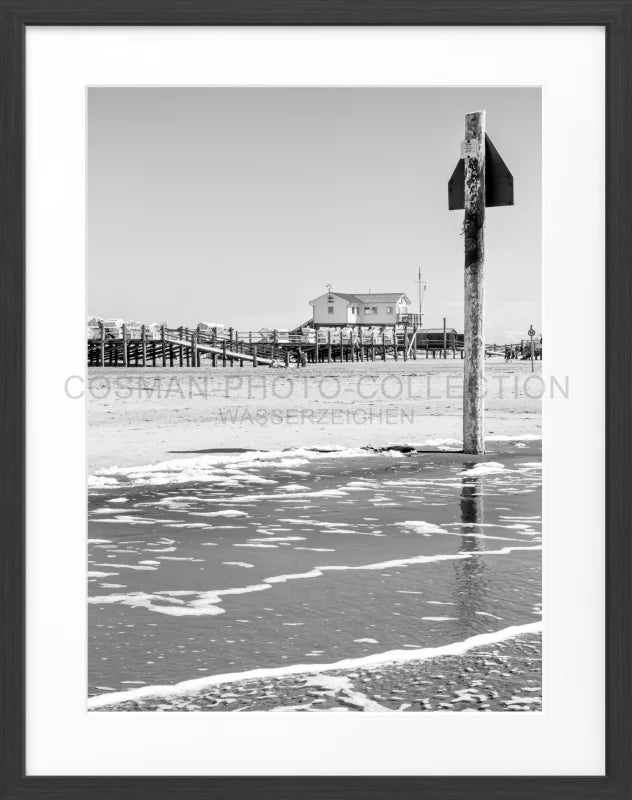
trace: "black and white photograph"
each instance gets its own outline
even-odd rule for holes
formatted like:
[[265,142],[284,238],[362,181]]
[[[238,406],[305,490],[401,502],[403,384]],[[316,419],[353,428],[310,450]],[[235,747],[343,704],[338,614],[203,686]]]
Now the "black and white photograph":
[[87,88],[87,292],[86,303],[88,710],[104,712],[542,712],[542,555],[542,396],[567,395],[567,384],[543,378],[542,283],[542,101],[540,87],[96,87]]

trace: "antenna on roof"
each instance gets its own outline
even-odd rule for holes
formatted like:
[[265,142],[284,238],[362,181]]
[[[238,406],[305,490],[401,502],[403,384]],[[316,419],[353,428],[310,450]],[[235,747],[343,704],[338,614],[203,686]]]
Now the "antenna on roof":
[[418,271],[418,281],[417,279],[418,287],[419,313],[419,324],[422,325],[423,323],[423,295],[425,294],[427,287],[427,282],[422,281],[421,273],[421,269],[419,266]]
[[333,302],[334,299],[332,295],[332,286],[330,283],[326,285],[328,290],[328,302]]

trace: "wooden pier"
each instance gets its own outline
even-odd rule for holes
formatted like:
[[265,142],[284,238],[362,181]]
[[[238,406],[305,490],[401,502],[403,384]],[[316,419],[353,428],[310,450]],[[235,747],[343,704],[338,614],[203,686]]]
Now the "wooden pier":
[[[87,358],[89,367],[229,367],[258,366],[287,368],[291,365],[326,363],[353,363],[369,361],[463,358],[463,335],[426,333],[416,325],[410,326],[405,322],[397,325],[367,329],[362,326],[317,328],[304,333],[298,331],[242,332],[230,328],[200,329],[140,326],[131,330],[124,324],[118,335],[111,335],[101,324],[96,336],[87,339]],[[486,356],[502,356],[508,348],[517,349],[518,345],[494,345],[486,345]]]
[[255,366],[289,366],[288,352],[271,343],[259,341],[244,341],[234,336],[232,331],[217,333],[185,328],[174,329],[162,326],[158,335],[143,325],[139,331],[130,331],[123,325],[120,337],[109,336],[101,325],[100,336],[87,341],[89,366],[113,367],[119,366],[128,367],[199,367],[203,364],[215,366],[242,366],[246,363]]

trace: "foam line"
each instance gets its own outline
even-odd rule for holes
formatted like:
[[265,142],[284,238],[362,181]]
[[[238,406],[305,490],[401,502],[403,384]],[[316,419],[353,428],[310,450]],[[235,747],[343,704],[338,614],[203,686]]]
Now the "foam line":
[[[421,555],[362,565],[335,565],[317,566],[306,572],[280,575],[264,578],[262,583],[241,587],[237,587],[196,593],[187,591],[186,594],[196,595],[196,599],[183,606],[156,605],[152,601],[154,595],[141,592],[88,597],[88,603],[100,605],[108,603],[117,603],[128,606],[145,608],[150,611],[171,615],[214,615],[224,613],[223,609],[215,607],[222,602],[221,598],[226,595],[242,594],[269,589],[275,584],[282,584],[289,581],[322,577],[327,572],[335,572],[390,569],[417,564],[423,564],[454,560],[468,559],[474,556],[505,555],[515,551],[536,551],[542,549],[542,545],[505,547],[497,550],[484,550],[473,552],[462,552],[453,554]],[[234,547],[276,547],[263,543],[237,544]],[[130,569],[157,569],[150,566],[137,566]],[[114,564],[110,565],[97,564],[96,566],[105,566],[124,567],[125,565]],[[165,594],[157,591],[156,595]]]
[[294,449],[270,451],[252,451],[236,454],[223,454],[205,455],[193,458],[167,460],[153,464],[125,467],[114,466],[100,470],[88,476],[88,485],[90,489],[117,486],[123,481],[126,486],[176,484],[194,481],[211,482],[226,485],[237,485],[241,483],[260,483],[269,481],[243,471],[251,468],[264,467],[274,468],[300,466],[315,460],[337,458],[367,457],[375,454],[362,448],[331,447],[326,450],[299,447]]
[[510,627],[494,632],[475,635],[464,640],[436,647],[402,650],[393,650],[356,658],[350,658],[328,664],[297,664],[274,668],[262,668],[239,672],[215,675],[185,681],[172,685],[158,686],[149,686],[118,692],[110,693],[88,698],[87,709],[92,710],[149,697],[168,697],[192,694],[213,686],[240,681],[259,679],[279,678],[291,675],[304,674],[309,675],[338,670],[369,668],[391,663],[399,664],[448,656],[460,656],[474,648],[496,644],[521,635],[539,633],[543,628],[542,621]]

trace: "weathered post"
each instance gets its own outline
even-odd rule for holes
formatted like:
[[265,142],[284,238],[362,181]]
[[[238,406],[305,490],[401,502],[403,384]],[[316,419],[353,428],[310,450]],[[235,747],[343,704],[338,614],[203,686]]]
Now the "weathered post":
[[465,277],[464,282],[464,385],[463,408],[463,442],[464,454],[481,454],[485,452],[484,433],[484,322],[483,318],[484,282],[485,170],[485,111],[466,114],[465,139],[463,150],[465,175],[464,194]]
[[444,360],[447,359],[447,321],[445,317],[443,319],[443,356]]
[[381,329],[382,341],[382,361],[386,361],[386,349],[385,330],[385,326],[383,325]]
[[146,326],[143,324],[141,328],[141,336],[142,358],[142,366],[145,367],[147,366],[147,337]]
[[327,359],[328,363],[331,363],[332,352],[331,335],[331,328],[329,328],[328,331],[327,352]]
[[100,334],[100,366],[105,368],[105,330],[103,322],[99,322]]
[[162,366],[166,368],[166,348],[165,327],[163,324],[161,327],[162,361]]
[[123,366],[126,368],[128,365],[128,358],[127,335],[127,327],[125,323],[123,323],[122,328],[122,338],[123,342],[122,343],[123,351],[122,356],[123,354]]
[[407,361],[408,353],[408,324],[407,320],[404,324],[404,342],[403,355],[404,361]]
[[531,367],[532,373],[534,370],[534,343],[533,338],[535,335],[535,330],[531,324],[528,334],[530,338],[530,349]]
[[197,337],[195,333],[191,333],[190,341],[191,341],[192,364],[193,368],[198,366],[197,347]]
[[396,325],[393,325],[393,330],[394,352],[394,360],[397,361],[398,359],[398,348],[397,333],[397,329]]
[[252,353],[253,359],[252,363],[253,367],[254,368],[258,366],[257,353],[257,345],[255,342],[252,346]]
[[314,355],[315,363],[318,364],[319,362],[319,351],[318,332],[318,328],[314,328]]

